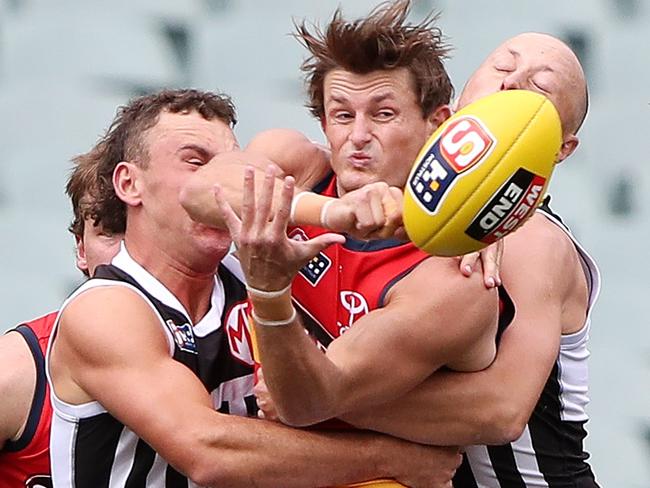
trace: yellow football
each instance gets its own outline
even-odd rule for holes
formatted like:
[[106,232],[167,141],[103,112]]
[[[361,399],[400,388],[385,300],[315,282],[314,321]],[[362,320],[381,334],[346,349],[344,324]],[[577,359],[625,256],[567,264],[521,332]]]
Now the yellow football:
[[517,229],[534,211],[540,202],[548,185],[562,141],[561,123],[556,109],[546,97],[534,92],[523,90],[508,90],[486,96],[467,106],[452,116],[435,131],[420,151],[408,178],[404,194],[403,219],[408,236],[418,247],[433,255],[456,256],[478,250]]

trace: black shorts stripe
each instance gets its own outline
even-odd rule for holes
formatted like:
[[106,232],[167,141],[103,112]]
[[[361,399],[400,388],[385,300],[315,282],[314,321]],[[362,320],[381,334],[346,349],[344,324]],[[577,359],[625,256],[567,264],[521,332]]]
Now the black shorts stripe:
[[114,459],[120,436],[124,426],[106,412],[98,415],[79,420],[75,444],[75,451],[74,476],[75,486],[82,487],[107,488]]

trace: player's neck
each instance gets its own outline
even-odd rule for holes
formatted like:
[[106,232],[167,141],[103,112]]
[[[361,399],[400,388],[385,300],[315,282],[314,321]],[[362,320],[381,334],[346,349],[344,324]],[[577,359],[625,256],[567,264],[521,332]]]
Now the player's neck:
[[150,242],[143,245],[136,241],[128,239],[128,234],[124,241],[128,251],[132,258],[166,287],[183,305],[193,323],[197,323],[209,310],[214,286],[216,269],[221,260],[227,254],[228,248],[211,256],[209,260],[203,259],[199,264],[198,260],[187,259],[183,262],[183,258],[188,258],[186,254],[173,253]]

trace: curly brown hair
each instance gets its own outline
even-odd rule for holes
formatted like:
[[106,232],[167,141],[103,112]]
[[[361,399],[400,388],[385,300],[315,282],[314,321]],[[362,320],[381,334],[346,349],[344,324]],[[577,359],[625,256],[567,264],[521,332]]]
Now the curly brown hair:
[[144,166],[148,164],[149,155],[144,136],[146,132],[156,124],[162,112],[179,113],[187,113],[195,111],[207,120],[219,119],[233,128],[236,123],[236,113],[234,105],[230,97],[224,94],[219,94],[191,89],[162,90],[162,91],[131,100],[127,105],[120,107],[114,120],[105,134],[88,154],[97,159],[97,198],[95,204],[91,206],[89,216],[93,218],[95,225],[100,224],[110,232],[121,233],[126,230],[126,206],[117,196],[114,190],[112,180],[114,169],[120,161],[131,161]]
[[337,8],[324,33],[318,26],[312,24],[313,33],[304,20],[301,24],[294,23],[296,30],[295,36],[308,50],[310,55],[300,67],[306,76],[309,100],[307,106],[316,118],[322,119],[324,115],[324,78],[333,69],[342,69],[359,74],[366,74],[378,70],[388,70],[405,67],[413,76],[414,87],[424,117],[430,115],[435,108],[449,102],[453,94],[453,87],[443,64],[443,59],[447,58],[450,50],[439,28],[433,26],[439,16],[432,13],[416,25],[406,23],[411,4],[410,0],[398,0],[393,2],[384,2],[371,11],[367,17],[353,21],[343,20],[341,7]]

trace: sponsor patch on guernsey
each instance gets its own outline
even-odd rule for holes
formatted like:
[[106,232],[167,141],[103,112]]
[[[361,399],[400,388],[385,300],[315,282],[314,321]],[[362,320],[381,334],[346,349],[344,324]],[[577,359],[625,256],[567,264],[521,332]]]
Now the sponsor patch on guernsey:
[[[309,282],[312,286],[316,286],[331,266],[332,262],[323,252],[321,252],[309,261],[298,273]],[[301,241],[307,241],[309,238],[303,230],[299,228],[295,228],[289,233],[289,237],[294,240]]]
[[521,223],[536,209],[542,196],[542,191],[546,182],[545,178],[530,172],[523,168],[519,168],[494,194],[489,201],[480,211],[472,221],[465,233],[472,238],[485,243],[492,243],[514,229]]
[[300,271],[300,275],[304,277],[312,286],[316,286],[322,277],[327,272],[331,265],[331,261],[325,254],[321,252],[307,263]]

